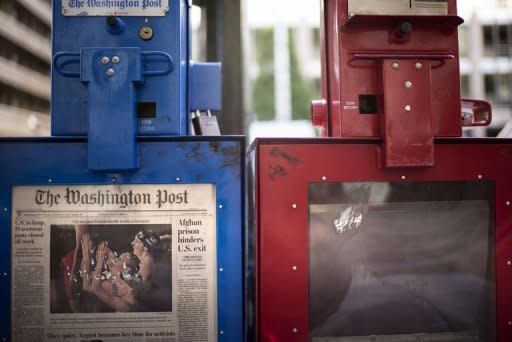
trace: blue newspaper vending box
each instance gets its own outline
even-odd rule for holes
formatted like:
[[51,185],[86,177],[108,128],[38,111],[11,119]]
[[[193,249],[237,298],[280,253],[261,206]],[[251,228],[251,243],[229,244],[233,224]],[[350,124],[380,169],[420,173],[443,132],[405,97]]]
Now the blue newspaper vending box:
[[0,312],[0,340],[21,342],[36,341],[239,341],[243,340],[242,255],[244,188],[244,137],[213,137],[187,136],[191,112],[220,109],[220,64],[189,62],[189,0],[138,0],[122,1],[54,0],[53,5],[52,138],[0,138],[0,158],[2,165],[0,180]]

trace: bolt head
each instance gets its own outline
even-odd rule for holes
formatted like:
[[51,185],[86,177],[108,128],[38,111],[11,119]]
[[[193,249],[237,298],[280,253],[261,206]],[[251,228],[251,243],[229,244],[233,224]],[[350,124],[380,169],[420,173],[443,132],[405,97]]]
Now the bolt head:
[[297,270],[297,266],[292,266],[292,270],[295,271]]
[[222,268],[223,267],[219,268],[219,272],[223,272],[225,270]]
[[415,64],[416,69],[418,69],[419,70],[423,68],[423,64],[419,62]]
[[293,328],[292,331],[292,332],[296,334],[297,332],[298,334],[298,329],[297,328]]
[[512,261],[510,260],[507,261],[507,266],[512,266]]
[[413,84],[411,81],[406,81],[404,84],[405,88],[409,89],[412,88]]
[[393,62],[392,64],[392,68],[396,70],[397,69],[399,68],[399,63],[397,62]]
[[112,63],[117,64],[120,62],[120,58],[117,56],[113,56],[112,59]]
[[107,64],[111,61],[110,60],[107,56],[103,56],[101,59],[101,63],[103,64]]
[[113,68],[109,68],[106,73],[107,76],[111,77],[115,74],[115,70]]
[[292,205],[292,208],[296,209],[297,207],[297,206],[294,202]]
[[410,105],[406,105],[404,109],[409,112],[412,110],[412,106]]

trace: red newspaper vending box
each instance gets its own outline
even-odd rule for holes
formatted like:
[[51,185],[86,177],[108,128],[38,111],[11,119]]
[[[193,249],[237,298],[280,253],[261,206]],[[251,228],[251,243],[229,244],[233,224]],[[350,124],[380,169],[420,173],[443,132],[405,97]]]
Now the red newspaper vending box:
[[256,341],[375,342],[431,341],[442,342],[474,341],[512,342],[512,140],[460,138],[463,125],[485,125],[491,121],[491,107],[486,101],[460,100],[457,36],[457,27],[462,21],[456,14],[455,0],[323,0],[323,100],[314,102],[312,108],[313,123],[323,128],[324,139],[257,139],[249,152],[249,188],[254,190],[249,199],[251,217],[246,248],[248,255],[248,337],[256,336]]

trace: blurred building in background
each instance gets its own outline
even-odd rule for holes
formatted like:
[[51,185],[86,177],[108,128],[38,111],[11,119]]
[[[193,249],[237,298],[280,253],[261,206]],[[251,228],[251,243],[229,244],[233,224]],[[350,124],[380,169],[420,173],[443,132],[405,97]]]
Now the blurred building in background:
[[460,29],[461,79],[462,96],[468,98],[485,99],[491,102],[493,106],[493,121],[490,127],[470,130],[468,135],[475,136],[497,136],[507,126],[512,125],[512,5],[512,0],[463,0],[458,2],[460,16],[464,18],[465,22]]
[[51,9],[50,0],[0,0],[0,136],[23,136],[50,135],[50,76],[51,54],[50,38],[51,22]]

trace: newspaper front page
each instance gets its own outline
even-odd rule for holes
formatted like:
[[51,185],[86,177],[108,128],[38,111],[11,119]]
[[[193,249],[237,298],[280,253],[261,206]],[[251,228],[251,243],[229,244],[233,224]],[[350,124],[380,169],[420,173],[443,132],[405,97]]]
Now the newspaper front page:
[[12,249],[12,341],[78,341],[82,342],[111,341],[145,341],[149,342],[216,341],[217,320],[216,237],[216,201],[215,186],[210,184],[177,185],[23,186],[13,188]]

